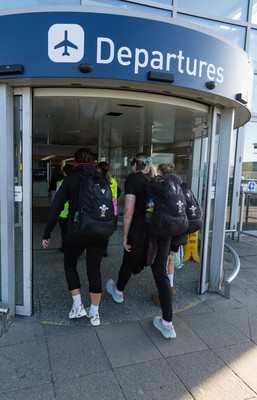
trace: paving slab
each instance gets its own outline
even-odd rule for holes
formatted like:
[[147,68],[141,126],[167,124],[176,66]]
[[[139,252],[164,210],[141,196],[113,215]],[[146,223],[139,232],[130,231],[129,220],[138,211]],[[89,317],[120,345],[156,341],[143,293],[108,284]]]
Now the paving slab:
[[[221,318],[232,326],[233,326],[244,335],[248,338],[252,339],[251,335],[250,326],[251,313],[247,310],[242,310],[242,308],[237,308],[239,309],[234,309],[229,311],[223,312],[218,313],[218,314]],[[256,314],[254,314],[254,319],[256,319]],[[256,325],[256,330],[257,328],[257,323]],[[253,333],[254,331],[254,326],[253,328]],[[256,333],[257,335],[257,330]]]
[[183,319],[187,324],[192,331],[210,348],[221,347],[232,344],[249,341],[249,339],[236,328],[232,326],[225,321],[218,315],[215,313],[204,313],[204,320],[202,315],[184,316]]
[[161,355],[139,323],[132,323],[128,324],[125,323],[121,324],[117,324],[106,327],[100,327],[97,330],[97,334],[112,367],[118,367],[131,364],[135,364],[151,360],[160,358]]
[[24,389],[25,388],[36,386],[46,383],[50,383],[52,379],[50,368],[46,343],[45,338],[6,346],[0,348],[0,376],[1,378],[0,393]]
[[219,348],[213,350],[226,364],[235,374],[253,390],[257,393],[257,345],[252,343],[248,342],[235,345]]
[[111,371],[106,371],[88,375],[75,378],[58,381],[54,383],[55,393],[56,395],[55,400],[76,400],[80,399],[87,400],[122,400],[126,399],[123,394],[121,389],[113,372]]
[[184,314],[185,316],[190,315],[188,316],[194,315],[208,313],[212,313],[215,311],[214,310],[210,308],[205,300],[206,299],[209,297],[207,297],[204,299],[199,301],[195,301],[194,303],[190,304],[189,303],[186,307],[181,309],[176,312],[175,312],[178,316],[183,318]]
[[0,349],[5,346],[30,341],[44,337],[44,330],[42,326],[35,321],[30,320],[28,324],[28,318],[16,317],[12,319],[8,325],[8,335],[5,334],[0,337]]
[[170,357],[166,360],[169,364],[195,400],[243,400],[250,399],[257,394],[251,390],[221,359],[210,350],[206,350],[199,352],[186,354],[178,356]]
[[[231,294],[231,296],[229,299],[224,297],[222,294],[218,293],[217,293],[212,292],[208,293],[208,296],[205,301],[206,305],[211,309],[216,312],[226,311],[232,309],[243,308],[244,306],[245,305]],[[234,289],[231,289],[231,293],[232,291]]]
[[158,359],[134,365],[115,368],[114,371],[117,379],[127,400],[136,400],[143,399],[147,400],[151,399],[158,400],[192,400],[193,398],[164,359]]
[[54,400],[56,399],[54,391],[54,387],[53,384],[49,384],[41,385],[40,384],[35,387],[30,387],[16,391],[11,391],[13,390],[7,391],[9,392],[0,393],[0,400]]
[[252,255],[254,256],[245,256],[240,258],[240,262],[241,270],[248,269],[252,270],[252,271],[254,274],[253,270],[256,270],[256,257],[257,255]]
[[231,291],[231,296],[235,299],[245,307],[249,308],[253,308],[257,303],[257,290],[256,292],[257,287],[255,286],[254,288],[249,284],[244,281],[243,281],[239,284],[237,282],[232,286]]
[[53,380],[56,381],[60,379],[64,379],[92,374],[92,373],[104,371],[110,369],[110,365],[93,327],[84,328],[84,332],[71,335],[64,335],[64,334],[48,336],[46,337]]
[[44,322],[42,323],[44,330],[46,336],[57,335],[62,335],[60,334],[67,335],[71,335],[85,332],[85,328],[84,324],[80,325],[78,324],[70,325],[72,324],[68,324],[52,323]]
[[164,339],[162,335],[152,324],[152,320],[142,321],[141,324],[153,342],[165,359],[167,356],[182,354],[189,352],[201,351],[207,348],[206,344],[185,324],[179,317],[175,316],[173,321],[177,336],[176,338],[172,339]]
[[252,341],[257,342],[257,320],[256,309],[256,305],[255,308],[248,310],[249,323],[250,329],[250,337]]

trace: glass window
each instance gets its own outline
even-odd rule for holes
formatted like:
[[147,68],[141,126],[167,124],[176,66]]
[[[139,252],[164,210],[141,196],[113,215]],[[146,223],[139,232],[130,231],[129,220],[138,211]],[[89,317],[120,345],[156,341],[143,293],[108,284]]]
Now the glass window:
[[156,0],[152,2],[155,3],[156,3],[168,5],[172,5],[173,4],[173,0],[160,0],[156,1]]
[[257,113],[257,74],[254,75],[253,84],[252,101],[252,105],[251,109],[252,113]]
[[210,0],[206,1],[200,0],[177,0],[178,7],[182,7],[187,9],[191,11],[192,13],[210,16],[213,18],[217,17],[220,18],[227,18],[240,21],[246,21],[247,18],[248,0]]
[[[146,2],[143,0],[142,2],[139,0],[136,2],[139,3],[146,3],[150,6],[157,7],[161,7],[162,5],[166,5],[171,6],[173,2],[173,0],[149,0]],[[130,2],[130,0],[117,0],[120,2]]]
[[257,195],[257,139],[256,135],[257,123],[255,122],[249,122],[245,128],[245,135],[244,146],[243,159],[242,172],[241,189],[247,192],[250,186],[250,194],[249,192],[245,195],[244,210],[242,222],[242,231],[250,231],[249,233],[255,234],[257,229],[256,215]]
[[236,152],[236,148],[238,131],[234,130],[233,132],[230,150],[229,159],[229,182],[228,191],[227,206],[227,210],[226,225],[225,229],[229,230],[230,228],[230,223],[232,210],[233,192],[234,181],[235,167],[236,160],[235,158]]
[[[0,259],[0,302],[2,299],[2,278],[1,263],[1,257]],[[0,231],[0,248],[1,246],[1,229]],[[0,228],[1,226],[1,213],[0,215]],[[0,186],[0,193],[1,191],[1,184]]]
[[250,122],[246,125],[245,136],[244,148],[243,159],[243,174],[246,179],[250,178],[254,178],[257,179],[257,172],[255,171],[256,176],[250,175],[252,174],[252,170],[250,166],[254,164],[257,165],[257,136],[256,138],[257,123],[255,122]]
[[255,71],[257,68],[257,30],[253,30],[253,28],[250,33],[250,38],[249,51],[249,55],[253,63]]
[[78,5],[80,4],[80,0],[0,0],[0,9],[16,8],[25,7],[29,7],[45,5],[67,5],[65,4],[74,5]]
[[216,21],[207,20],[202,18],[195,17],[183,14],[178,14],[178,18],[180,18],[209,29],[225,37],[241,47],[244,48],[245,38],[245,28]]
[[[128,10],[136,10],[149,13],[157,14],[159,15],[171,17],[171,11],[159,9],[155,7],[161,7],[160,2],[150,2],[148,6],[117,0],[109,0],[107,4],[105,0],[92,0],[88,2],[87,0],[82,0],[82,4],[94,6],[117,7],[119,7]],[[163,4],[169,4],[170,6],[170,0],[169,1],[165,0],[167,1],[162,1]],[[150,6],[153,5],[153,7]]]
[[257,0],[253,0],[252,5],[252,15],[251,22],[255,24],[257,24]]

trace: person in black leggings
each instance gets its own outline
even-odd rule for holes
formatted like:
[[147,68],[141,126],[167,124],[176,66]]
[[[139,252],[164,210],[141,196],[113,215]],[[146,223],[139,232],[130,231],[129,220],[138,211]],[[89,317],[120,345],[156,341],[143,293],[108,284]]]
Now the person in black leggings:
[[119,303],[123,302],[123,292],[132,274],[138,274],[146,264],[145,259],[146,248],[149,244],[149,240],[153,242],[156,250],[156,255],[151,267],[160,297],[162,312],[162,317],[156,316],[153,321],[154,326],[162,333],[165,338],[174,338],[176,335],[172,322],[172,300],[170,284],[166,269],[166,264],[169,251],[171,238],[160,240],[156,240],[152,238],[148,238],[145,225],[146,191],[146,180],[156,175],[156,170],[152,164],[152,159],[144,153],[138,153],[133,159],[131,164],[133,172],[126,178],[125,185],[125,199],[123,219],[123,240],[124,250],[123,261],[118,275],[117,286],[112,278],[107,281],[106,288],[115,302]]
[[[51,233],[57,223],[60,212],[63,208],[64,202],[69,201],[69,211],[67,229],[67,234],[64,245],[64,266],[67,283],[73,300],[73,304],[69,316],[70,319],[79,318],[86,316],[90,319],[90,323],[94,326],[100,325],[99,309],[102,292],[102,288],[100,267],[103,254],[106,248],[108,242],[107,238],[95,237],[92,234],[83,236],[77,235],[73,230],[73,220],[74,214],[78,208],[78,204],[80,188],[81,176],[87,177],[97,173],[94,166],[94,158],[89,148],[80,148],[75,154],[75,165],[72,173],[66,177],[56,194],[48,216],[43,236],[42,244],[45,249],[49,246]],[[79,257],[86,248],[87,273],[89,284],[89,288],[91,303],[90,307],[85,309],[82,302],[80,289],[81,285],[77,269],[77,262]]]

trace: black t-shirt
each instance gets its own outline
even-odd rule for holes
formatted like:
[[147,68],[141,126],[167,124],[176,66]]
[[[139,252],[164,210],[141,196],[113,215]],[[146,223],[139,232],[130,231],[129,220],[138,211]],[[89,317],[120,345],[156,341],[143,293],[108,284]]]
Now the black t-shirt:
[[141,214],[145,213],[146,201],[146,190],[145,179],[142,172],[140,171],[138,172],[132,173],[126,178],[124,187],[125,189],[125,195],[130,194],[135,195],[136,198],[135,207]]

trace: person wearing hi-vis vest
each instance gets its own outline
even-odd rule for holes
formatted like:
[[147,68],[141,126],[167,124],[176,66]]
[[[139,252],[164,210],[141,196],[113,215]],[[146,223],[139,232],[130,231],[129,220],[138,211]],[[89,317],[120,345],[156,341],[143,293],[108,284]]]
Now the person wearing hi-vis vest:
[[[110,188],[112,193],[112,199],[114,210],[114,214],[116,218],[116,222],[118,222],[118,205],[117,201],[118,195],[118,187],[117,182],[115,178],[111,176],[109,163],[102,161],[104,162],[101,162],[97,165],[96,170],[104,175],[108,180],[110,184]],[[104,257],[108,257],[107,248],[103,255]]]
[[[59,251],[63,252],[65,239],[66,239],[67,229],[67,225],[69,210],[69,201],[67,201],[64,205],[64,207],[59,216],[58,222],[60,227],[62,244]],[[73,168],[74,167],[70,164],[66,164],[63,168],[63,172],[64,178],[72,172]],[[57,192],[63,182],[63,178],[62,180],[57,181],[56,186]]]

